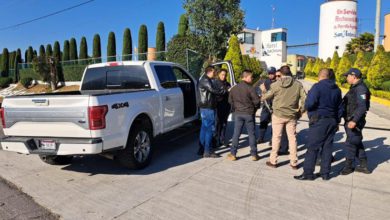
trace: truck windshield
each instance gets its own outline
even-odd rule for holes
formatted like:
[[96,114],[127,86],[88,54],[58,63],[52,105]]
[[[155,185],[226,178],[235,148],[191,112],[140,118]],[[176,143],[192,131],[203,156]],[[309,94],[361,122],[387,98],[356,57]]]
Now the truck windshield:
[[150,84],[145,70],[143,66],[133,65],[135,66],[119,66],[90,68],[86,70],[82,85],[81,90],[94,90],[117,89],[150,89]]

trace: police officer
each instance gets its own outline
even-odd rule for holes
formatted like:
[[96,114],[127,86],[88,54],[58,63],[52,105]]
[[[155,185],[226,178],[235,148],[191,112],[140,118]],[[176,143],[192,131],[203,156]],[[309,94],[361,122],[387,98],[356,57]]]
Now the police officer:
[[330,178],[329,174],[331,169],[332,152],[333,144],[333,140],[343,113],[341,91],[334,81],[329,78],[330,74],[328,69],[321,69],[318,76],[319,82],[313,85],[307,96],[305,103],[305,108],[308,112],[309,120],[309,124],[307,148],[303,167],[304,171],[302,175],[294,176],[295,179],[300,180],[314,180],[316,176],[314,174],[316,160],[320,149],[322,149],[321,158],[321,165],[320,174],[323,180],[329,180]]
[[364,147],[362,141],[363,137],[362,134],[362,130],[364,127],[366,122],[365,118],[370,106],[370,94],[369,90],[362,80],[362,74],[360,70],[355,68],[351,68],[344,76],[347,77],[347,82],[351,85],[350,89],[343,99],[344,105],[345,106],[344,115],[345,125],[344,125],[347,137],[345,145],[346,155],[346,161],[345,166],[341,172],[342,175],[347,175],[354,172],[354,164],[355,158],[359,158],[359,165],[355,169],[356,171],[368,174],[371,173],[368,169],[367,164],[367,158]]

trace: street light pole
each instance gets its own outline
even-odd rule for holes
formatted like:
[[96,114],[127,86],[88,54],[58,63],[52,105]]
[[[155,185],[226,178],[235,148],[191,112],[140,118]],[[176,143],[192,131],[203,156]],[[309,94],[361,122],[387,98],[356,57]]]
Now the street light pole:
[[381,4],[381,0],[377,0],[376,8],[376,12],[375,27],[375,34],[374,47],[374,51],[375,53],[379,44],[380,32],[380,18]]

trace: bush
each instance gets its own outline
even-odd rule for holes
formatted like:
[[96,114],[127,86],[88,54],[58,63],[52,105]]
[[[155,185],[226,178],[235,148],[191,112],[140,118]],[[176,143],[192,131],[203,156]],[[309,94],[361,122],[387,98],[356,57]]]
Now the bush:
[[390,93],[389,91],[377,90],[370,89],[370,91],[372,95],[373,96],[386,99],[389,100],[390,100]]
[[10,77],[0,77],[0,88],[5,88],[9,86],[12,82],[12,78]]
[[63,66],[63,70],[65,81],[81,81],[83,74],[84,71],[86,67],[86,65],[72,65],[70,66]]
[[381,88],[382,90],[386,91],[390,91],[390,81],[384,81],[386,82],[382,83]]
[[21,78],[20,83],[24,88],[28,88],[30,86],[33,79],[34,78],[28,77],[24,77],[26,78]]

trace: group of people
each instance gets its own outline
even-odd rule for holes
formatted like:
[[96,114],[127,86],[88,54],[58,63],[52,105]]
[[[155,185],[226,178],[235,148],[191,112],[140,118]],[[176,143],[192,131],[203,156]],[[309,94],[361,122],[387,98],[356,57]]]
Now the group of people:
[[[237,152],[239,145],[239,138],[245,125],[249,141],[251,161],[259,161],[257,145],[265,142],[265,134],[270,122],[272,127],[272,149],[266,165],[272,168],[277,168],[281,144],[283,136],[287,136],[290,167],[294,170],[298,169],[297,142],[297,122],[306,111],[309,119],[309,126],[306,144],[307,149],[304,161],[302,174],[293,177],[298,180],[313,180],[320,176],[323,180],[329,180],[330,178],[334,137],[339,128],[339,124],[343,117],[345,130],[347,136],[345,146],[346,163],[340,174],[347,175],[355,171],[368,174],[367,159],[362,141],[362,130],[366,123],[365,118],[370,105],[370,93],[362,78],[362,74],[359,69],[352,68],[344,75],[351,86],[349,92],[343,97],[340,89],[335,82],[334,70],[325,68],[318,73],[318,80],[307,93],[301,83],[293,77],[290,68],[286,65],[277,70],[272,67],[268,69],[268,79],[261,82],[260,86],[252,86],[253,74],[250,70],[244,70],[240,76],[240,82],[232,87],[227,81],[228,70],[220,69],[217,74],[215,68],[211,66],[207,67],[204,74],[199,81],[200,101],[199,105],[202,122],[199,142],[200,148],[198,153],[207,158],[213,158],[220,157],[213,151],[217,147],[223,145],[231,147],[227,159],[233,161],[237,160]],[[234,129],[231,146],[225,136],[229,113],[233,113]],[[256,112],[261,106],[259,134],[256,140],[255,117]],[[314,174],[316,162],[320,157],[320,173]],[[357,158],[359,164],[354,166]]]

